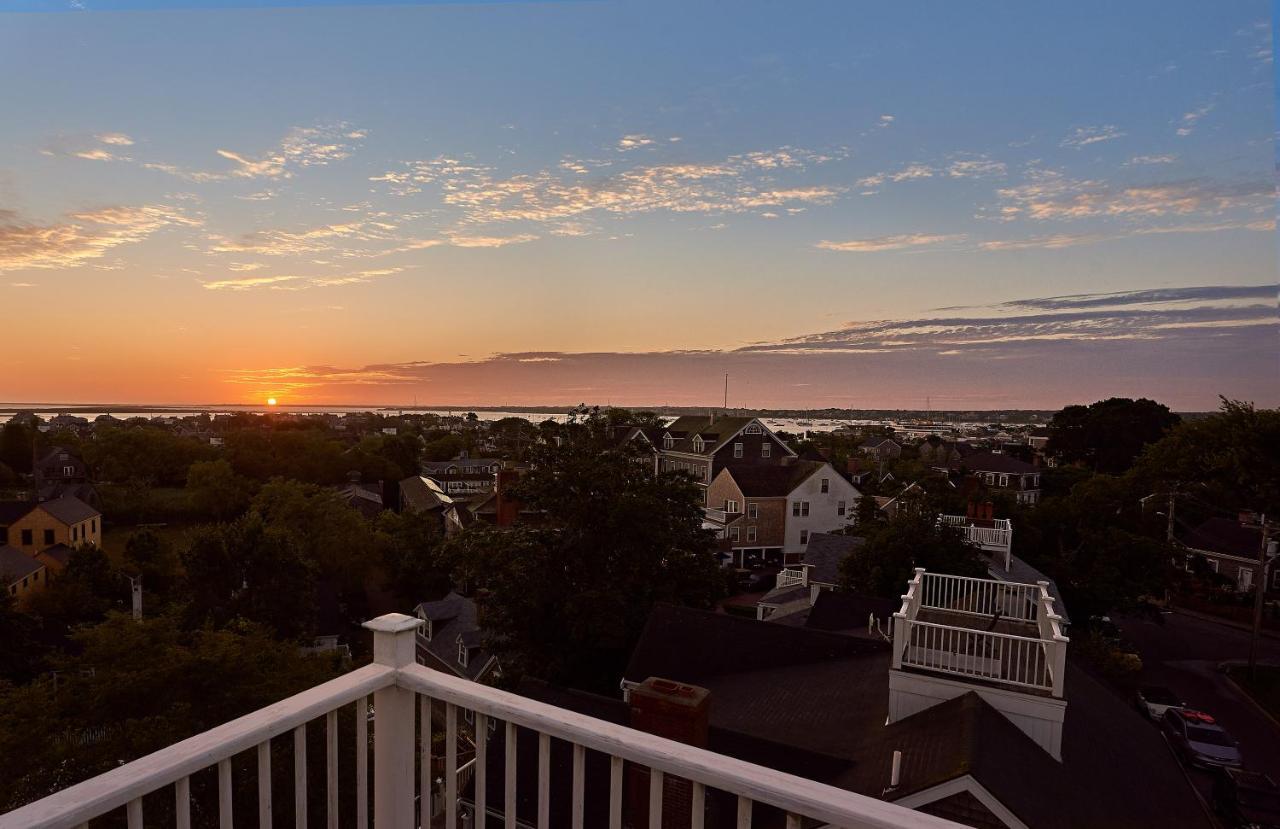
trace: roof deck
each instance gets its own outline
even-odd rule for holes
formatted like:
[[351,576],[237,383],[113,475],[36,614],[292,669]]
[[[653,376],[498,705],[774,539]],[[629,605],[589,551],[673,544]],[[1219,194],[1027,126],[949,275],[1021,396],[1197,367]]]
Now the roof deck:
[[1062,698],[1067,638],[1062,632],[1062,617],[1056,613],[1047,582],[1025,584],[933,573],[917,568],[894,618],[894,669],[946,675],[985,685],[995,685],[1032,694]]

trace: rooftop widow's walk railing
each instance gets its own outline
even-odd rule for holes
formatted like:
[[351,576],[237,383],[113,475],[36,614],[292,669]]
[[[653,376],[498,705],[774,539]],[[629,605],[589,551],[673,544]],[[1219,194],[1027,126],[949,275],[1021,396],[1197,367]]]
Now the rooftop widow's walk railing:
[[[146,826],[142,799],[172,789],[177,827],[191,827],[191,776],[210,768],[217,768],[217,813],[220,829],[232,829],[234,822],[232,759],[243,752],[255,751],[258,772],[257,811],[259,828],[283,825],[271,783],[271,738],[292,734],[294,747],[294,826],[308,827],[307,724],[324,717],[327,826],[340,826],[339,807],[354,797],[356,829],[411,829],[430,826],[461,827],[462,787],[473,786],[472,804],[489,804],[489,787],[501,786],[504,829],[517,827],[517,729],[526,729],[537,734],[536,827],[547,829],[551,826],[551,744],[558,739],[572,746],[569,822],[573,829],[585,829],[585,767],[589,751],[606,755],[610,772],[607,827],[622,829],[624,810],[623,781],[626,764],[648,769],[648,827],[661,829],[665,778],[690,781],[690,827],[705,828],[709,793],[719,790],[736,801],[736,828],[750,829],[757,802],[782,812],[787,829],[798,829],[805,818],[848,829],[958,829],[958,824],[868,797],[748,763],[491,688],[416,664],[414,632],[420,621],[394,613],[366,623],[374,632],[374,663],[1,816],[0,829],[73,829],[123,808],[130,829]],[[355,703],[355,792],[339,791],[339,719],[342,709]],[[486,736],[492,720],[505,736],[501,780],[491,780]],[[460,712],[473,714],[476,754],[472,765],[459,765]],[[443,720],[443,758],[434,757],[433,734]],[[432,784],[432,770],[443,759],[443,791],[438,794]],[[368,759],[370,695],[372,699],[372,775]]]

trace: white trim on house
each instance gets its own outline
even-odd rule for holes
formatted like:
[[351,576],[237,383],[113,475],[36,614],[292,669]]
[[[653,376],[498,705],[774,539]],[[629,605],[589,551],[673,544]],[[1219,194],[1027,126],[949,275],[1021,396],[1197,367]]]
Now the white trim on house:
[[1010,829],[1031,829],[974,778],[968,773],[945,782],[890,802],[909,808],[916,809],[963,792],[970,793]]

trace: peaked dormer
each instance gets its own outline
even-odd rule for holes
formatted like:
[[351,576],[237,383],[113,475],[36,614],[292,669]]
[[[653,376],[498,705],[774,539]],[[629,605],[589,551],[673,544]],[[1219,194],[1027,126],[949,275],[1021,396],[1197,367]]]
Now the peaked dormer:
[[699,453],[705,452],[704,451],[706,443],[700,434],[695,434],[692,440],[692,447],[694,452]]

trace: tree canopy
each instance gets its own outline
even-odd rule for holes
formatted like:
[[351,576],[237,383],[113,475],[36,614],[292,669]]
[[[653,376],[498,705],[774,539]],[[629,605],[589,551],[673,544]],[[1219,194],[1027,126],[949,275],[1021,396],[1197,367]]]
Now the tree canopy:
[[1068,463],[1084,463],[1098,472],[1109,474],[1121,474],[1127,470],[1145,446],[1158,440],[1169,430],[1181,422],[1181,418],[1163,405],[1148,399],[1109,398],[1087,406],[1077,405],[1069,406],[1055,414],[1049,426],[1050,437],[1046,449]]

